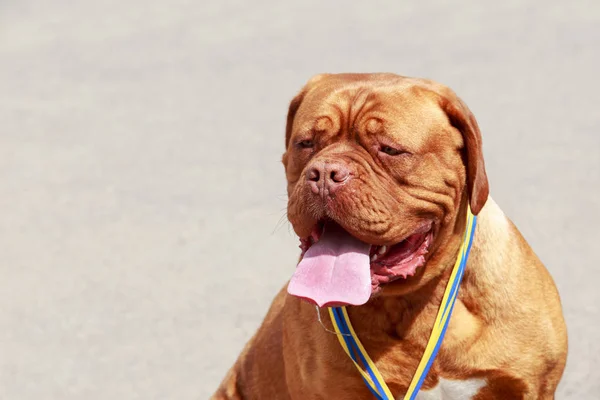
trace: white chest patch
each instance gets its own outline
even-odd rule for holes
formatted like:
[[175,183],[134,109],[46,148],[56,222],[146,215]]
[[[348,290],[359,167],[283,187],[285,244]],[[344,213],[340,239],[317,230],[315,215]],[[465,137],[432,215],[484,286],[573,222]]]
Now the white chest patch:
[[[429,390],[420,390],[415,400],[471,400],[486,384],[485,379],[477,378],[462,380],[451,380],[440,378],[438,384],[433,388]],[[402,400],[404,398],[399,396],[398,400]]]

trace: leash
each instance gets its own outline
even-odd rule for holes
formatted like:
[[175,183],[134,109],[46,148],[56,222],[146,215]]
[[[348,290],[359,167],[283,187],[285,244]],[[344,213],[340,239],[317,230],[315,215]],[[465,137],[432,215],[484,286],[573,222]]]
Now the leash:
[[[420,389],[440,348],[452,313],[473,240],[476,224],[476,218],[468,206],[467,213],[467,223],[465,232],[458,256],[449,280],[427,345],[421,360],[411,382],[407,392],[404,397],[405,400],[414,400]],[[395,400],[374,362],[370,358],[353,328],[347,312],[346,307],[331,307],[328,311],[339,342],[362,376],[368,388],[378,400]]]

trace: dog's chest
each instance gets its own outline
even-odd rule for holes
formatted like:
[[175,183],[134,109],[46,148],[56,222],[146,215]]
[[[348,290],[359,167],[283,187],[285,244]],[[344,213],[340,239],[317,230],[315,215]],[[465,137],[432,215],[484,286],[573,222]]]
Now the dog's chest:
[[[438,384],[429,390],[420,390],[416,398],[418,400],[468,400],[473,399],[480,389],[486,386],[486,379],[474,378],[463,380],[452,380],[440,378]],[[403,400],[404,396],[400,396],[397,400]]]

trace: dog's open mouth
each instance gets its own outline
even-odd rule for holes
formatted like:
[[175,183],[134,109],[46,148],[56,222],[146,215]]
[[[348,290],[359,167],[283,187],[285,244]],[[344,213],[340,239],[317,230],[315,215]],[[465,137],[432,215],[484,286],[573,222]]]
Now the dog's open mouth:
[[302,258],[288,287],[289,293],[315,303],[320,306],[357,305],[366,303],[374,292],[379,291],[380,285],[399,279],[414,275],[418,267],[423,265],[433,237],[433,226],[430,222],[423,225],[402,241],[390,246],[373,245],[360,241],[333,221],[321,221],[315,228],[309,237],[301,239]]

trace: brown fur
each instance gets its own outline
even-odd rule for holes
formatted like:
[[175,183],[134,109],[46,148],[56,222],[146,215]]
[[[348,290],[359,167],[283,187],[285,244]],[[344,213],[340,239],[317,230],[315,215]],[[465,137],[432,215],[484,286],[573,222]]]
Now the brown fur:
[[[405,393],[425,348],[464,230],[467,203],[479,217],[474,242],[456,306],[442,346],[421,390],[433,388],[441,378],[459,380],[478,377],[486,379],[486,386],[480,389],[475,399],[552,399],[564,368],[567,350],[566,330],[558,295],[552,278],[519,232],[488,195],[488,183],[484,165],[479,128],[468,107],[449,89],[434,82],[385,74],[317,75],[291,103],[287,119],[285,164],[289,195],[288,216],[297,235],[306,238],[319,218],[330,217],[355,236],[369,244],[395,244],[410,234],[426,219],[435,221],[434,240],[425,265],[414,276],[389,283],[364,306],[347,308],[355,330],[396,397]],[[222,383],[212,399],[363,399],[372,397],[336,339],[318,323],[315,307],[281,291],[276,297],[264,321]],[[341,161],[351,166],[353,179],[326,202],[315,200],[303,180],[307,166],[316,161]],[[377,152],[381,141],[401,147],[409,155],[385,156]],[[313,140],[314,148],[299,148],[298,141]],[[332,329],[326,310],[322,310],[323,324]]]

